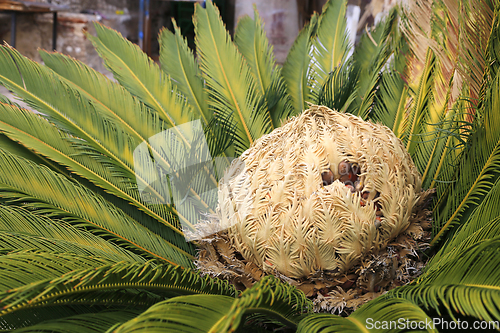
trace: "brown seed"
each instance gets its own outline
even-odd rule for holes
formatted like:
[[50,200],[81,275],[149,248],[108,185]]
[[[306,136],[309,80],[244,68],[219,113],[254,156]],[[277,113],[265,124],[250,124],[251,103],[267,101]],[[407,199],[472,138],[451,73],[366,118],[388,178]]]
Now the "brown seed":
[[354,183],[356,180],[357,182],[357,178],[358,178],[357,174],[353,173],[354,172],[349,172],[349,180]]
[[349,173],[351,168],[350,164],[346,161],[341,161],[343,162],[340,162],[338,167],[339,173],[342,176],[347,175],[347,177]]
[[345,175],[341,175],[339,179],[342,183],[346,184],[346,183],[350,184],[352,183],[349,178],[349,175],[347,174]]
[[361,195],[363,199],[367,200],[369,196],[370,192],[366,191],[361,193],[363,194]]
[[322,177],[323,185],[326,186],[332,184],[334,180],[334,176],[332,171],[330,170],[329,170],[322,173]]

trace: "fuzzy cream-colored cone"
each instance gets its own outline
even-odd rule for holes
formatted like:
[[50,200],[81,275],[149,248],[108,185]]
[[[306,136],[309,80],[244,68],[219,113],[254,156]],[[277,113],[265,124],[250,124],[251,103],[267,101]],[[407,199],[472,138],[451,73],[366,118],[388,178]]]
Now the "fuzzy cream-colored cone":
[[[219,223],[227,229],[216,236],[214,251],[226,254],[222,266],[230,265],[230,257],[238,254],[247,267],[240,267],[237,275],[254,276],[249,279],[257,280],[255,271],[278,275],[300,285],[313,280],[317,291],[323,286],[342,285],[354,279],[368,291],[381,281],[395,278],[398,267],[388,249],[399,236],[409,234],[415,239],[421,239],[424,231],[418,222],[411,223],[412,213],[421,193],[421,177],[401,142],[387,127],[364,121],[353,115],[339,113],[323,106],[313,106],[255,142],[232,167],[219,185]],[[364,282],[356,277],[362,276],[361,265],[370,266],[369,261],[378,256],[379,261],[392,267],[385,276]],[[215,259],[206,250],[202,257]],[[328,283],[320,282],[322,277],[328,276]],[[410,252],[415,251],[412,244]]]

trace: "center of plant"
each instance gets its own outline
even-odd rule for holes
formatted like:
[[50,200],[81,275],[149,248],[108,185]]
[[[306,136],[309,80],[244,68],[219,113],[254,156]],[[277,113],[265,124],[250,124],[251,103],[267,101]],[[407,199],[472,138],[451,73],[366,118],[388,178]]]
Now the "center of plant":
[[[220,183],[219,206],[220,223],[228,228],[219,235],[231,249],[230,255],[265,274],[275,274],[296,285],[310,296],[332,298],[349,291],[357,295],[369,292],[376,293],[388,287],[408,282],[420,269],[417,250],[425,246],[430,222],[423,223],[415,214],[417,203],[421,206],[421,176],[401,142],[387,127],[364,121],[357,117],[336,112],[322,106],[311,106],[311,108],[259,140],[240,157],[242,162],[233,164],[233,175]],[[413,267],[412,271],[402,268],[403,263]],[[325,309],[339,306],[332,301]],[[248,275],[243,269],[239,274]]]

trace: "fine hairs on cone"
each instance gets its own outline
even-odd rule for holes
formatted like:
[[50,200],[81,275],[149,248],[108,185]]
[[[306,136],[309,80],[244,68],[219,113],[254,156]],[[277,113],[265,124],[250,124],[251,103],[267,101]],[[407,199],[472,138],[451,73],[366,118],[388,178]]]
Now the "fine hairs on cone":
[[[217,222],[230,227],[200,241],[201,250],[197,263],[202,272],[215,276],[224,277],[243,288],[250,286],[266,274],[273,274],[297,286],[314,299],[318,311],[340,312],[353,309],[384,291],[408,282],[418,275],[424,264],[418,254],[429,245],[430,213],[426,208],[433,192],[421,192],[421,176],[401,142],[387,127],[362,120],[358,117],[337,112],[323,106],[311,105],[309,109],[255,142],[239,159],[237,176],[224,179],[219,186],[219,201]],[[244,214],[237,214],[238,207],[246,208]]]

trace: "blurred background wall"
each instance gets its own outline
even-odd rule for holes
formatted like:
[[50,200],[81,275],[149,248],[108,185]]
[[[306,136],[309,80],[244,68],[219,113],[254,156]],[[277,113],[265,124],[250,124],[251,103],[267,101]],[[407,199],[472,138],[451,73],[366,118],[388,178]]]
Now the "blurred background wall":
[[[25,1],[0,0],[0,6],[9,3],[19,3],[28,8],[34,4],[45,4],[45,6],[53,6],[57,11],[57,51],[71,56],[82,61],[100,71],[105,71],[103,64],[84,34],[85,30],[93,35],[93,22],[97,21],[118,31],[129,40],[140,45],[153,59],[157,59],[159,51],[157,36],[162,26],[172,30],[171,18],[175,19],[191,45],[194,46],[194,28],[192,22],[192,16],[194,12],[194,2],[204,3],[200,1],[130,0],[32,0]],[[213,0],[219,9],[229,31],[233,33],[239,17],[247,15],[253,16],[253,6],[255,5],[265,23],[268,38],[273,45],[278,62],[282,63],[300,29],[314,12],[320,12],[326,0]],[[16,47],[23,55],[40,62],[37,48],[52,50],[52,35],[53,13],[34,13],[27,11],[19,11],[16,16]],[[392,5],[394,0],[349,0],[347,16],[352,37],[351,42],[355,42],[356,32],[367,24],[370,25]],[[2,11],[0,15],[0,39],[11,44],[12,24],[12,12]]]

